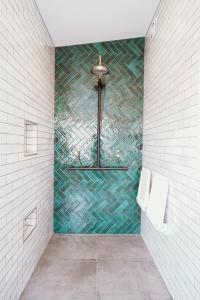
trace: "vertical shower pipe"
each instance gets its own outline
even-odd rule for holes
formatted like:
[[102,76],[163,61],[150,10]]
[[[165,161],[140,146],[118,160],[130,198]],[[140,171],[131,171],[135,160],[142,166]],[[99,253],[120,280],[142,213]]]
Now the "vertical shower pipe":
[[102,92],[101,94],[102,88],[102,83],[100,77],[98,80],[98,106],[97,123],[97,167],[100,168],[101,166],[100,147],[101,149],[101,129],[102,113]]
[[[99,74],[98,81],[98,105],[97,122],[97,167],[100,168],[101,166],[101,159],[100,155],[101,151],[101,131],[102,113],[102,95],[103,81],[103,77],[100,75]],[[103,65],[102,64],[102,58],[100,54],[99,56],[99,66]]]

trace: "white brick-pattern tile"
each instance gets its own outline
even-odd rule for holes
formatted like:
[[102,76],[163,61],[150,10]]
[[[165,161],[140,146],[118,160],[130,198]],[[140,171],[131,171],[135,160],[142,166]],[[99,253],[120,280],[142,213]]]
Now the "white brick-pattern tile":
[[[54,46],[33,0],[0,0],[0,7],[0,300],[19,299],[20,295],[36,265],[52,233],[53,189],[53,126],[54,104]],[[24,128],[25,120],[37,124],[37,154],[24,156]],[[37,226],[29,238],[23,243],[23,219],[37,206]]]
[[169,230],[168,234],[159,233],[153,227],[144,214],[142,216],[142,234],[147,245],[150,250],[174,300],[200,300],[200,146],[200,42],[200,0],[161,0],[158,10],[154,18],[155,26],[155,32],[150,39],[151,26],[146,37],[145,58],[144,93],[144,130],[143,165],[151,170],[167,176],[170,184],[166,218]]

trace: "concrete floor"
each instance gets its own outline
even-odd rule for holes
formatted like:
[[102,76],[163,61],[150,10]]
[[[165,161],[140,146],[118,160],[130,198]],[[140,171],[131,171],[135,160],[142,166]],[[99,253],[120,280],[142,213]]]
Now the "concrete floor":
[[164,283],[161,278],[143,241],[140,236],[80,236],[76,235],[68,236],[62,236],[54,235],[44,253],[30,281],[20,299],[24,300],[121,300],[167,300],[172,299],[168,292]]

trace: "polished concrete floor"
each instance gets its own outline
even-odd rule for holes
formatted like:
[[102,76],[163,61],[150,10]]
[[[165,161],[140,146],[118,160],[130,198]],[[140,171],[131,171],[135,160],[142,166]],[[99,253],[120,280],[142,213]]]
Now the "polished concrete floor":
[[80,236],[76,235],[70,236],[62,236],[54,235],[44,253],[30,281],[21,297],[21,300],[167,300],[172,299],[168,292],[164,283],[161,278],[143,241],[140,236]]

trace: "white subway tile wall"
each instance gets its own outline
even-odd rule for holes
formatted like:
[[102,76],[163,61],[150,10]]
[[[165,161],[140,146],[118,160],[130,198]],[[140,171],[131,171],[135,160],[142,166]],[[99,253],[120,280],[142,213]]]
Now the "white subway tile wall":
[[161,0],[160,4],[154,19],[156,28],[149,30],[146,37],[145,58],[144,93],[144,129],[143,166],[170,178],[169,179],[169,194],[166,219],[168,226],[167,234],[160,233],[155,230],[144,214],[142,214],[142,235],[163,277],[174,300],[200,300],[200,146],[200,55],[200,0]]
[[[0,0],[0,7],[0,300],[18,299],[38,261],[52,233],[53,191],[53,135],[54,101],[54,46],[33,0]],[[24,129],[25,119],[37,124],[37,154],[32,156],[24,156]],[[37,206],[37,227],[24,244],[23,237],[23,219]]]

